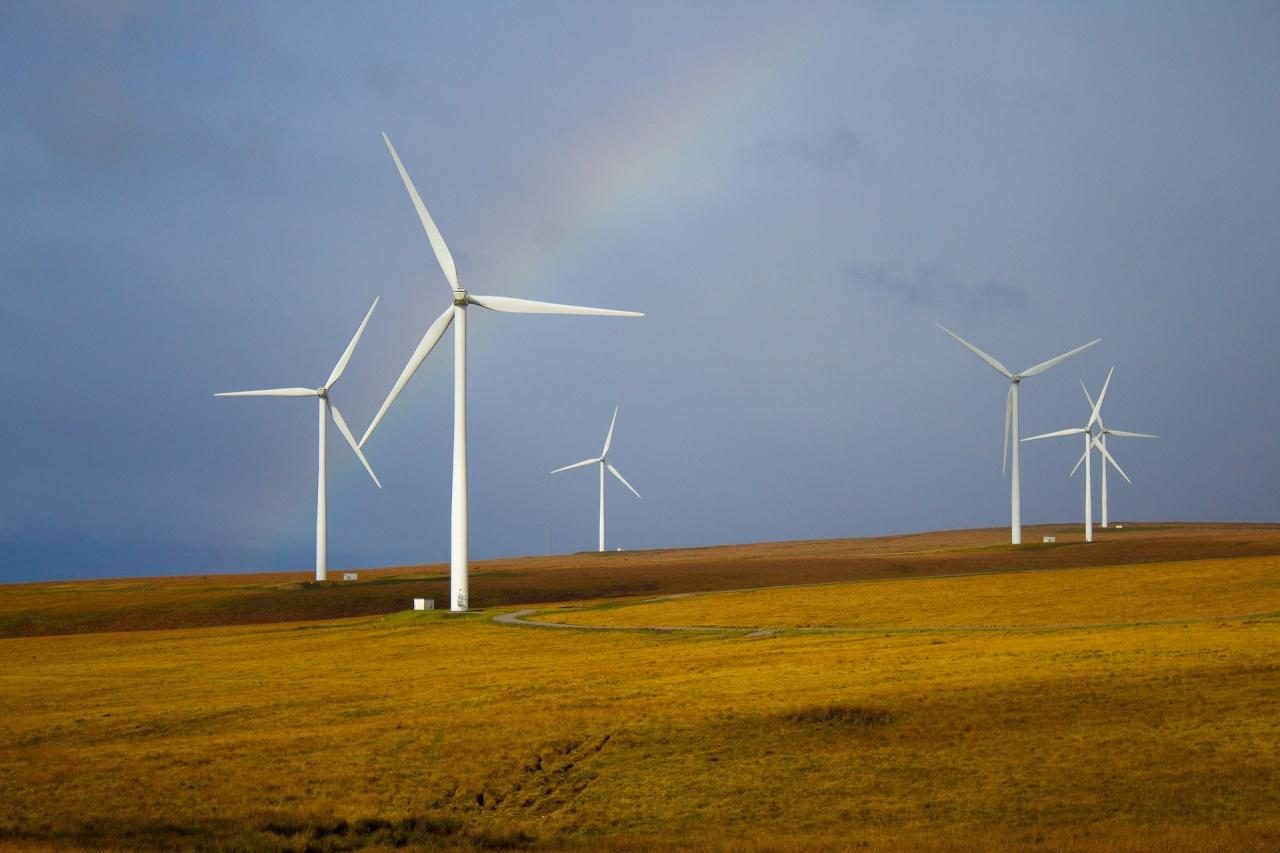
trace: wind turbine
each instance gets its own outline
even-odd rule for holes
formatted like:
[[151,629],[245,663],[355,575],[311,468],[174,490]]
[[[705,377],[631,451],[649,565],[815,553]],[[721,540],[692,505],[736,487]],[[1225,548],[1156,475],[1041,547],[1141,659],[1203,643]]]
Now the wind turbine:
[[1084,498],[1085,532],[1086,542],[1093,542],[1092,494],[1090,448],[1097,447],[1106,461],[1110,461],[1122,475],[1127,477],[1103,445],[1098,443],[1092,431],[1093,424],[1098,421],[1100,411],[1114,367],[1108,373],[1106,380],[1097,401],[1093,403],[1090,417],[1084,428],[1071,428],[1025,438],[1024,442],[1053,437],[1076,435],[1084,435],[1084,455],[1083,460],[1085,467]]
[[335,425],[353,450],[377,486],[381,488],[380,483],[355,440],[340,411],[329,399],[329,393],[344,371],[378,302],[377,297],[323,386],[314,389],[300,387],[218,393],[213,396],[222,397],[263,396],[268,397],[317,397],[319,405],[319,432],[315,580],[323,581],[327,580],[327,496],[326,491],[327,421],[331,417]]
[[1040,374],[1068,358],[1099,342],[1102,339],[1096,339],[1082,346],[1031,367],[1019,373],[1013,373],[1000,362],[971,344],[940,324],[935,324],[943,331],[955,339],[1011,382],[1006,401],[1004,446],[1002,464],[1002,474],[1009,460],[1010,436],[1012,432],[1011,499],[1011,543],[1016,545],[1022,543],[1021,526],[1019,435],[1019,384],[1023,379]]
[[[1125,438],[1159,438],[1155,435],[1116,430],[1106,428],[1099,410],[1098,423],[1099,430],[1095,438],[1095,444],[1101,451],[1105,451],[1107,435]],[[1101,473],[1101,527],[1108,528],[1108,491],[1107,468],[1108,461],[1115,465],[1114,460],[1105,457],[1100,463]],[[1091,407],[1095,403],[1082,379],[1081,387]],[[1083,457],[1072,470],[1069,476],[1073,476],[1083,461]],[[1131,482],[1125,473],[1116,465],[1116,470],[1125,478],[1127,482]]]
[[366,443],[394,401],[452,322],[456,323],[454,339],[454,426],[451,525],[451,560],[450,609],[456,613],[468,610],[468,518],[466,416],[466,351],[468,306],[473,305],[501,312],[639,317],[644,315],[637,312],[574,306],[515,298],[472,294],[461,287],[452,256],[388,137],[383,132],[383,138],[414,206],[438,262],[452,290],[451,304],[428,328],[398,379],[360,441],[361,447]]
[[599,464],[599,522],[598,551],[605,552],[605,468],[611,473],[637,497],[641,497],[637,491],[630,485],[615,467],[608,463],[607,458],[612,439],[618,411],[616,406],[600,457],[592,458],[553,470],[549,473],[554,474],[593,464]]

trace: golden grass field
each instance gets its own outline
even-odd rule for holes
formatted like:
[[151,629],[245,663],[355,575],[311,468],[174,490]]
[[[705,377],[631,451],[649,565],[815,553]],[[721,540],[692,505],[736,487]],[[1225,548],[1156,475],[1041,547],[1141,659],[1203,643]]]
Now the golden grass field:
[[[346,587],[311,588],[294,576],[242,576],[0,587],[0,615],[11,636],[0,641],[0,849],[389,849],[396,846],[455,848],[789,850],[1280,850],[1280,527],[1182,525],[1102,534],[1095,545],[1005,547],[995,531],[486,563],[472,578],[473,594],[497,603],[466,615],[403,612],[409,594],[438,578],[439,568],[385,570]],[[319,593],[361,615],[285,623],[290,601]],[[538,620],[596,624],[615,630],[509,627],[490,618],[532,603]],[[129,630],[131,602],[153,624],[163,608],[198,627]],[[258,624],[207,624],[240,621],[235,602],[261,602]],[[397,596],[381,614],[359,613],[390,589]],[[604,602],[610,582],[646,590]],[[723,626],[708,632],[656,632],[654,626]]]
[[1280,559],[1271,556],[1207,561],[1191,561],[917,579],[911,583],[900,581],[869,581],[677,596],[634,602],[607,602],[596,609],[573,608],[551,615],[549,620],[572,624],[615,626],[704,626],[788,629],[828,627],[876,631],[890,629],[968,629],[1130,625],[1157,622],[1187,622],[1225,617],[1273,617],[1280,611]]

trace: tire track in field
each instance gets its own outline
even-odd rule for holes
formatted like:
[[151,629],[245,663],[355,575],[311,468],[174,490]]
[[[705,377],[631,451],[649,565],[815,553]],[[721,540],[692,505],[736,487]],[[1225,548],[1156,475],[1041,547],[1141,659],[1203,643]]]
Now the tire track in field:
[[750,628],[700,626],[616,626],[575,624],[554,622],[534,621],[526,618],[539,612],[537,608],[528,608],[495,615],[491,621],[508,626],[599,631],[650,632],[668,633],[681,632],[712,633],[727,633],[757,630]]
[[798,627],[726,626],[626,626],[582,624],[531,620],[527,618],[540,612],[535,607],[496,615],[491,620],[505,626],[556,629],[642,633],[665,633],[744,634],[748,638],[765,638],[783,634],[861,634],[866,635],[1005,632],[1012,633],[1043,633],[1134,628],[1219,622],[1241,622],[1250,623],[1280,621],[1280,611],[1230,615],[1217,615],[1176,619],[1126,622],[1029,625],[923,626],[901,627],[830,627],[816,626]]

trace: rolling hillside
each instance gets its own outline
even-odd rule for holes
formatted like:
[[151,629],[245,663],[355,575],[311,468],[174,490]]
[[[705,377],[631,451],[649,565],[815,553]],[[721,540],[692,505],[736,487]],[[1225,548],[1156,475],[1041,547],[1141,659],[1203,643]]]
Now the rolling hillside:
[[[0,639],[0,849],[233,849],[264,850],[433,849],[662,850],[1275,850],[1280,834],[1280,564],[1275,527],[1179,526],[1120,532],[1087,549],[1069,543],[1013,551],[987,530],[846,542],[801,543],[492,563],[473,585],[508,604],[461,615],[404,612],[413,570],[385,570],[370,581],[316,591],[277,577],[237,577],[15,587],[4,590],[7,619],[48,602],[43,617],[67,630],[109,625],[110,632]],[[307,610],[282,605],[259,612],[263,623],[164,629],[154,621],[167,606],[182,619],[240,620],[239,601],[309,599],[318,592],[346,606],[384,601],[397,613],[277,623]],[[542,602],[537,619],[590,622],[613,630],[510,627],[492,621],[524,598]],[[608,583],[643,584],[663,594],[600,598]],[[148,614],[150,631],[124,631],[131,611]],[[653,632],[654,624],[701,626],[700,632]],[[663,596],[736,585],[773,588]]]

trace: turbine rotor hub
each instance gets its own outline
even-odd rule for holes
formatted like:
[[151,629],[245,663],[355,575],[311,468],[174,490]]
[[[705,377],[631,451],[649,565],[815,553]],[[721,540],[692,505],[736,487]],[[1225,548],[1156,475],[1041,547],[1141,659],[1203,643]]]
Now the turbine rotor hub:
[[465,289],[459,288],[453,291],[453,304],[461,306],[467,304],[467,293]]
[[322,399],[327,399],[328,393],[328,389],[322,387],[316,389],[317,396]]

